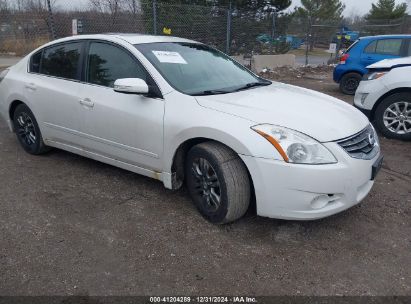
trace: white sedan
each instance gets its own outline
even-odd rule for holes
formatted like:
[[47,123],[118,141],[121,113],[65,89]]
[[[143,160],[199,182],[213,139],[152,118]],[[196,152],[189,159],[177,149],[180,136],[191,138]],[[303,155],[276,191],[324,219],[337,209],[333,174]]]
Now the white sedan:
[[354,105],[372,120],[382,134],[388,138],[393,138],[403,140],[411,140],[411,57],[394,59],[387,59],[368,66],[369,73],[364,76],[356,92]]
[[180,38],[119,34],[107,35],[87,35],[60,39],[38,48],[0,76],[0,112],[24,149],[30,154],[41,154],[53,147],[65,150],[160,180],[167,189],[178,189],[185,183],[197,208],[204,217],[214,223],[226,223],[242,217],[248,209],[251,200],[255,198],[258,215],[276,218],[304,220],[322,218],[344,210],[362,201],[371,189],[382,160],[377,135],[365,116],[353,107],[337,99],[309,90],[262,79],[224,54],[201,43]]

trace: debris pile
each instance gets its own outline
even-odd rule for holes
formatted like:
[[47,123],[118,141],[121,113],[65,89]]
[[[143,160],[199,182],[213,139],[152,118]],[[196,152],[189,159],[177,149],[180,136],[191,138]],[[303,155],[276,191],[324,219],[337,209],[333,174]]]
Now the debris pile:
[[312,66],[290,67],[280,67],[272,70],[268,69],[263,69],[259,75],[264,78],[268,79],[277,80],[290,80],[304,78],[323,78],[327,75],[333,71],[333,66],[321,65],[319,66]]

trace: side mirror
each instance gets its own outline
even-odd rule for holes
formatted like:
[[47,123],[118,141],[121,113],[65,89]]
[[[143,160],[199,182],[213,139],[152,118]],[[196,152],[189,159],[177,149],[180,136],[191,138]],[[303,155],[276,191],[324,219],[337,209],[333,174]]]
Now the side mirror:
[[114,91],[122,93],[133,94],[148,94],[149,92],[149,88],[147,84],[143,79],[137,78],[125,78],[121,79],[117,79],[114,83]]

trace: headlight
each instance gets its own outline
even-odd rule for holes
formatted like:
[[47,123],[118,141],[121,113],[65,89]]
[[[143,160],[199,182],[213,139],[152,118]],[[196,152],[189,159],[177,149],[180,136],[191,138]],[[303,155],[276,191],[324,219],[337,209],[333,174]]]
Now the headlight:
[[380,144],[377,132],[376,131],[376,130],[372,124],[370,124],[370,125],[372,129],[374,134],[374,138],[376,142],[376,144],[379,148],[380,146]]
[[381,71],[383,72],[374,72],[367,74],[364,76],[364,80],[374,80],[378,79],[382,77],[389,72],[385,71]]
[[335,156],[323,145],[314,139],[302,133],[283,127],[267,124],[262,125],[257,125],[252,127],[252,129],[269,141],[277,150],[286,162],[301,164],[328,164],[337,163]]

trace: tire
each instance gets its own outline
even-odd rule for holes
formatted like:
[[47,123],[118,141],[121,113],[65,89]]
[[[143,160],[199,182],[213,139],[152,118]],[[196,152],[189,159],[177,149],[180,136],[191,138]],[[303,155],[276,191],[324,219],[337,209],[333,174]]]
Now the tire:
[[358,87],[361,80],[362,80],[362,76],[360,74],[356,73],[346,73],[342,78],[340,82],[340,91],[345,94],[348,95],[354,95]]
[[191,197],[202,216],[212,223],[219,224],[225,224],[236,220],[242,217],[246,212],[250,204],[251,194],[250,181],[247,169],[242,161],[236,153],[224,145],[214,142],[206,142],[194,146],[188,153],[185,165],[185,169],[186,183]]
[[[377,128],[385,137],[390,138],[411,141],[411,93],[396,93],[387,97],[377,106],[374,118],[374,123]],[[397,127],[399,128],[397,132]]]
[[20,104],[15,110],[13,117],[13,123],[17,138],[24,150],[30,154],[36,155],[43,154],[51,149],[45,145],[37,122],[31,110],[24,104]]

